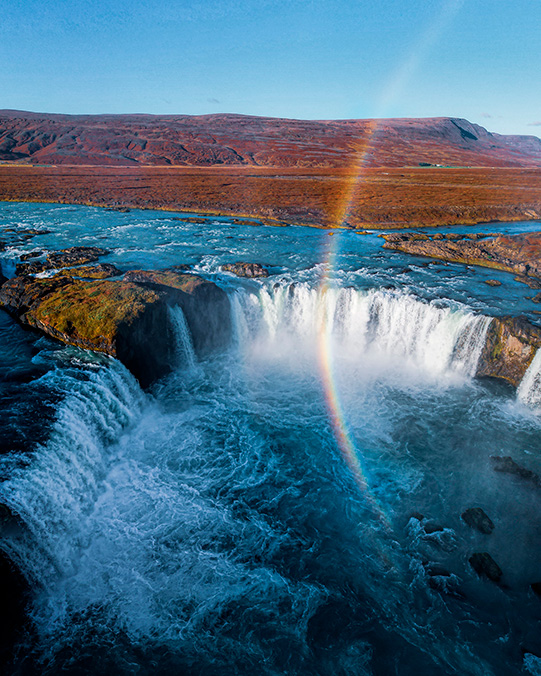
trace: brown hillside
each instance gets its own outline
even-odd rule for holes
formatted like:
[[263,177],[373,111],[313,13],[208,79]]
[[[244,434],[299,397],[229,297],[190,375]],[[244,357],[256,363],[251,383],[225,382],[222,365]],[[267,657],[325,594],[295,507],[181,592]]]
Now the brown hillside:
[[0,161],[40,164],[136,166],[140,165],[187,166],[233,165],[240,166],[350,168],[361,163],[368,167],[390,167],[417,166],[422,163],[437,165],[502,167],[541,167],[541,140],[533,136],[505,136],[491,133],[482,127],[457,118],[316,121],[295,120],[226,114],[199,116],[103,115],[63,115],[32,113],[17,111],[0,111]]

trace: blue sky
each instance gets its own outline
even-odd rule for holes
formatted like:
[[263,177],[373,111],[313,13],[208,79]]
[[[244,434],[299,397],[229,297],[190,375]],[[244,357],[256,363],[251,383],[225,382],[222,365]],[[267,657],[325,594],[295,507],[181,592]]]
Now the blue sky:
[[408,116],[461,116],[497,132],[541,135],[541,0],[168,0],[8,0],[2,4],[0,27],[0,107],[47,112],[193,114],[226,112],[314,119]]

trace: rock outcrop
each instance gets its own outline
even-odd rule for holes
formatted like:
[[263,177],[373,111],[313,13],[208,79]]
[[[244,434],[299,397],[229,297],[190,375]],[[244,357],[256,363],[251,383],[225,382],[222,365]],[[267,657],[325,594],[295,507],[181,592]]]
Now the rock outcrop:
[[221,266],[222,271],[230,272],[240,277],[254,278],[261,277],[268,277],[269,274],[267,269],[258,263],[238,262],[235,263],[225,264]]
[[501,473],[510,474],[530,483],[539,488],[541,487],[541,477],[529,469],[523,467],[517,463],[509,456],[491,456],[491,460],[495,471]]
[[175,340],[168,310],[169,305],[181,304],[193,337],[194,348],[198,354],[205,354],[212,350],[226,345],[230,337],[229,303],[225,292],[212,283],[193,275],[184,275],[172,272],[163,273],[136,271],[125,276],[124,280],[105,280],[87,281],[61,275],[46,279],[39,279],[29,276],[20,276],[7,281],[0,289],[0,305],[23,323],[40,330],[48,335],[65,343],[108,354],[117,358],[129,368],[144,386],[167,373],[175,362]]
[[474,553],[469,559],[469,563],[478,575],[482,577],[486,577],[492,581],[499,582],[503,574],[502,570],[489,553],[484,552],[480,553]]
[[90,263],[96,262],[100,257],[109,253],[108,250],[98,247],[89,247],[77,246],[62,250],[48,253],[45,261],[37,261],[30,263],[23,263],[17,264],[16,269],[17,274],[36,274],[44,271],[84,265]]
[[541,231],[510,236],[498,235],[491,233],[484,235],[478,233],[470,234],[450,234],[443,236],[440,232],[433,235],[400,233],[395,233],[383,236],[385,240],[384,248],[396,250],[406,253],[449,261],[498,269],[514,273],[523,277],[541,278]]
[[468,526],[484,534],[491,534],[494,529],[494,524],[488,515],[479,507],[469,508],[462,513],[461,517]]
[[478,363],[476,375],[480,377],[494,377],[502,379],[517,387],[533,359],[537,350],[541,345],[541,328],[533,325],[524,317],[507,317],[493,318],[489,327],[483,349]]
[[190,331],[195,351],[199,356],[203,356],[213,351],[222,349],[230,343],[232,331],[230,305],[227,294],[214,283],[192,274],[183,274],[171,270],[159,271],[150,271],[139,270],[127,272],[124,278],[124,282],[132,282],[144,288],[153,290],[166,299],[170,305],[179,305],[182,309]]

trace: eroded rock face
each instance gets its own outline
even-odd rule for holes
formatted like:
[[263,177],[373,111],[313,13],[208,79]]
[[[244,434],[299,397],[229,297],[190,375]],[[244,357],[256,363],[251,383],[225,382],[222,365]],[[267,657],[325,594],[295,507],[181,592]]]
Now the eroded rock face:
[[261,277],[268,277],[268,270],[258,263],[236,262],[237,263],[226,264],[221,267],[222,271],[230,272],[240,277],[254,278]]
[[175,362],[175,340],[167,305],[178,304],[182,306],[192,335],[195,349],[198,354],[204,354],[228,344],[231,333],[229,303],[225,292],[212,283],[193,275],[182,275],[172,272],[159,273],[135,271],[122,280],[106,280],[86,281],[62,275],[40,280],[29,276],[17,277],[7,281],[0,289],[0,305],[23,323],[33,327],[65,343],[108,354],[119,359],[145,386],[170,371]]
[[50,336],[63,342],[114,356],[124,363],[144,385],[165,374],[169,369],[172,362],[172,345],[166,305],[157,293],[134,284],[117,281],[81,281],[61,276],[43,280],[30,277],[17,277],[7,282],[0,290],[0,304],[23,323],[38,329]]
[[195,275],[179,273],[173,270],[157,271],[136,270],[127,272],[124,280],[152,289],[166,296],[168,304],[179,305],[183,310],[192,338],[194,349],[199,356],[203,356],[213,351],[222,349],[229,345],[232,333],[230,303],[226,293],[215,284]]
[[541,344],[541,329],[533,325],[524,317],[500,317],[492,320],[487,333],[485,344],[479,360],[476,375],[482,377],[486,376],[504,379],[516,387],[518,386]]

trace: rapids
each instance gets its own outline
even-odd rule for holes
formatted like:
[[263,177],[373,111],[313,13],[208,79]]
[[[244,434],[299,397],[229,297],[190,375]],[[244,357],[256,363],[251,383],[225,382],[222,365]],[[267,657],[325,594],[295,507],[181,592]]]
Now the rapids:
[[[14,650],[10,673],[47,674],[369,675],[471,674],[479,676],[540,673],[541,603],[528,586],[541,580],[541,493],[535,485],[493,470],[491,455],[510,456],[520,465],[541,474],[541,357],[537,355],[518,390],[473,377],[492,314],[522,311],[537,320],[527,291],[506,274],[426,262],[382,250],[378,237],[295,228],[256,228],[210,218],[204,227],[158,212],[121,213],[81,207],[2,203],[0,222],[5,229],[44,229],[33,240],[8,242],[1,264],[8,275],[20,255],[35,248],[99,243],[112,251],[106,259],[124,269],[189,263],[229,292],[235,337],[228,351],[197,361],[181,309],[170,310],[178,358],[174,371],[145,392],[119,362],[51,342],[17,326],[8,316],[0,313],[0,399],[3,405],[0,501],[3,506],[0,547],[21,570],[30,587],[29,628]],[[263,280],[241,280],[220,271],[220,265],[240,259],[268,264],[272,276]],[[502,586],[477,577],[467,562],[472,553],[488,551],[505,572]],[[496,525],[489,537],[467,527],[459,516],[466,508],[481,506]],[[487,276],[500,278],[503,287],[486,287]],[[508,231],[532,224],[508,224]]]

